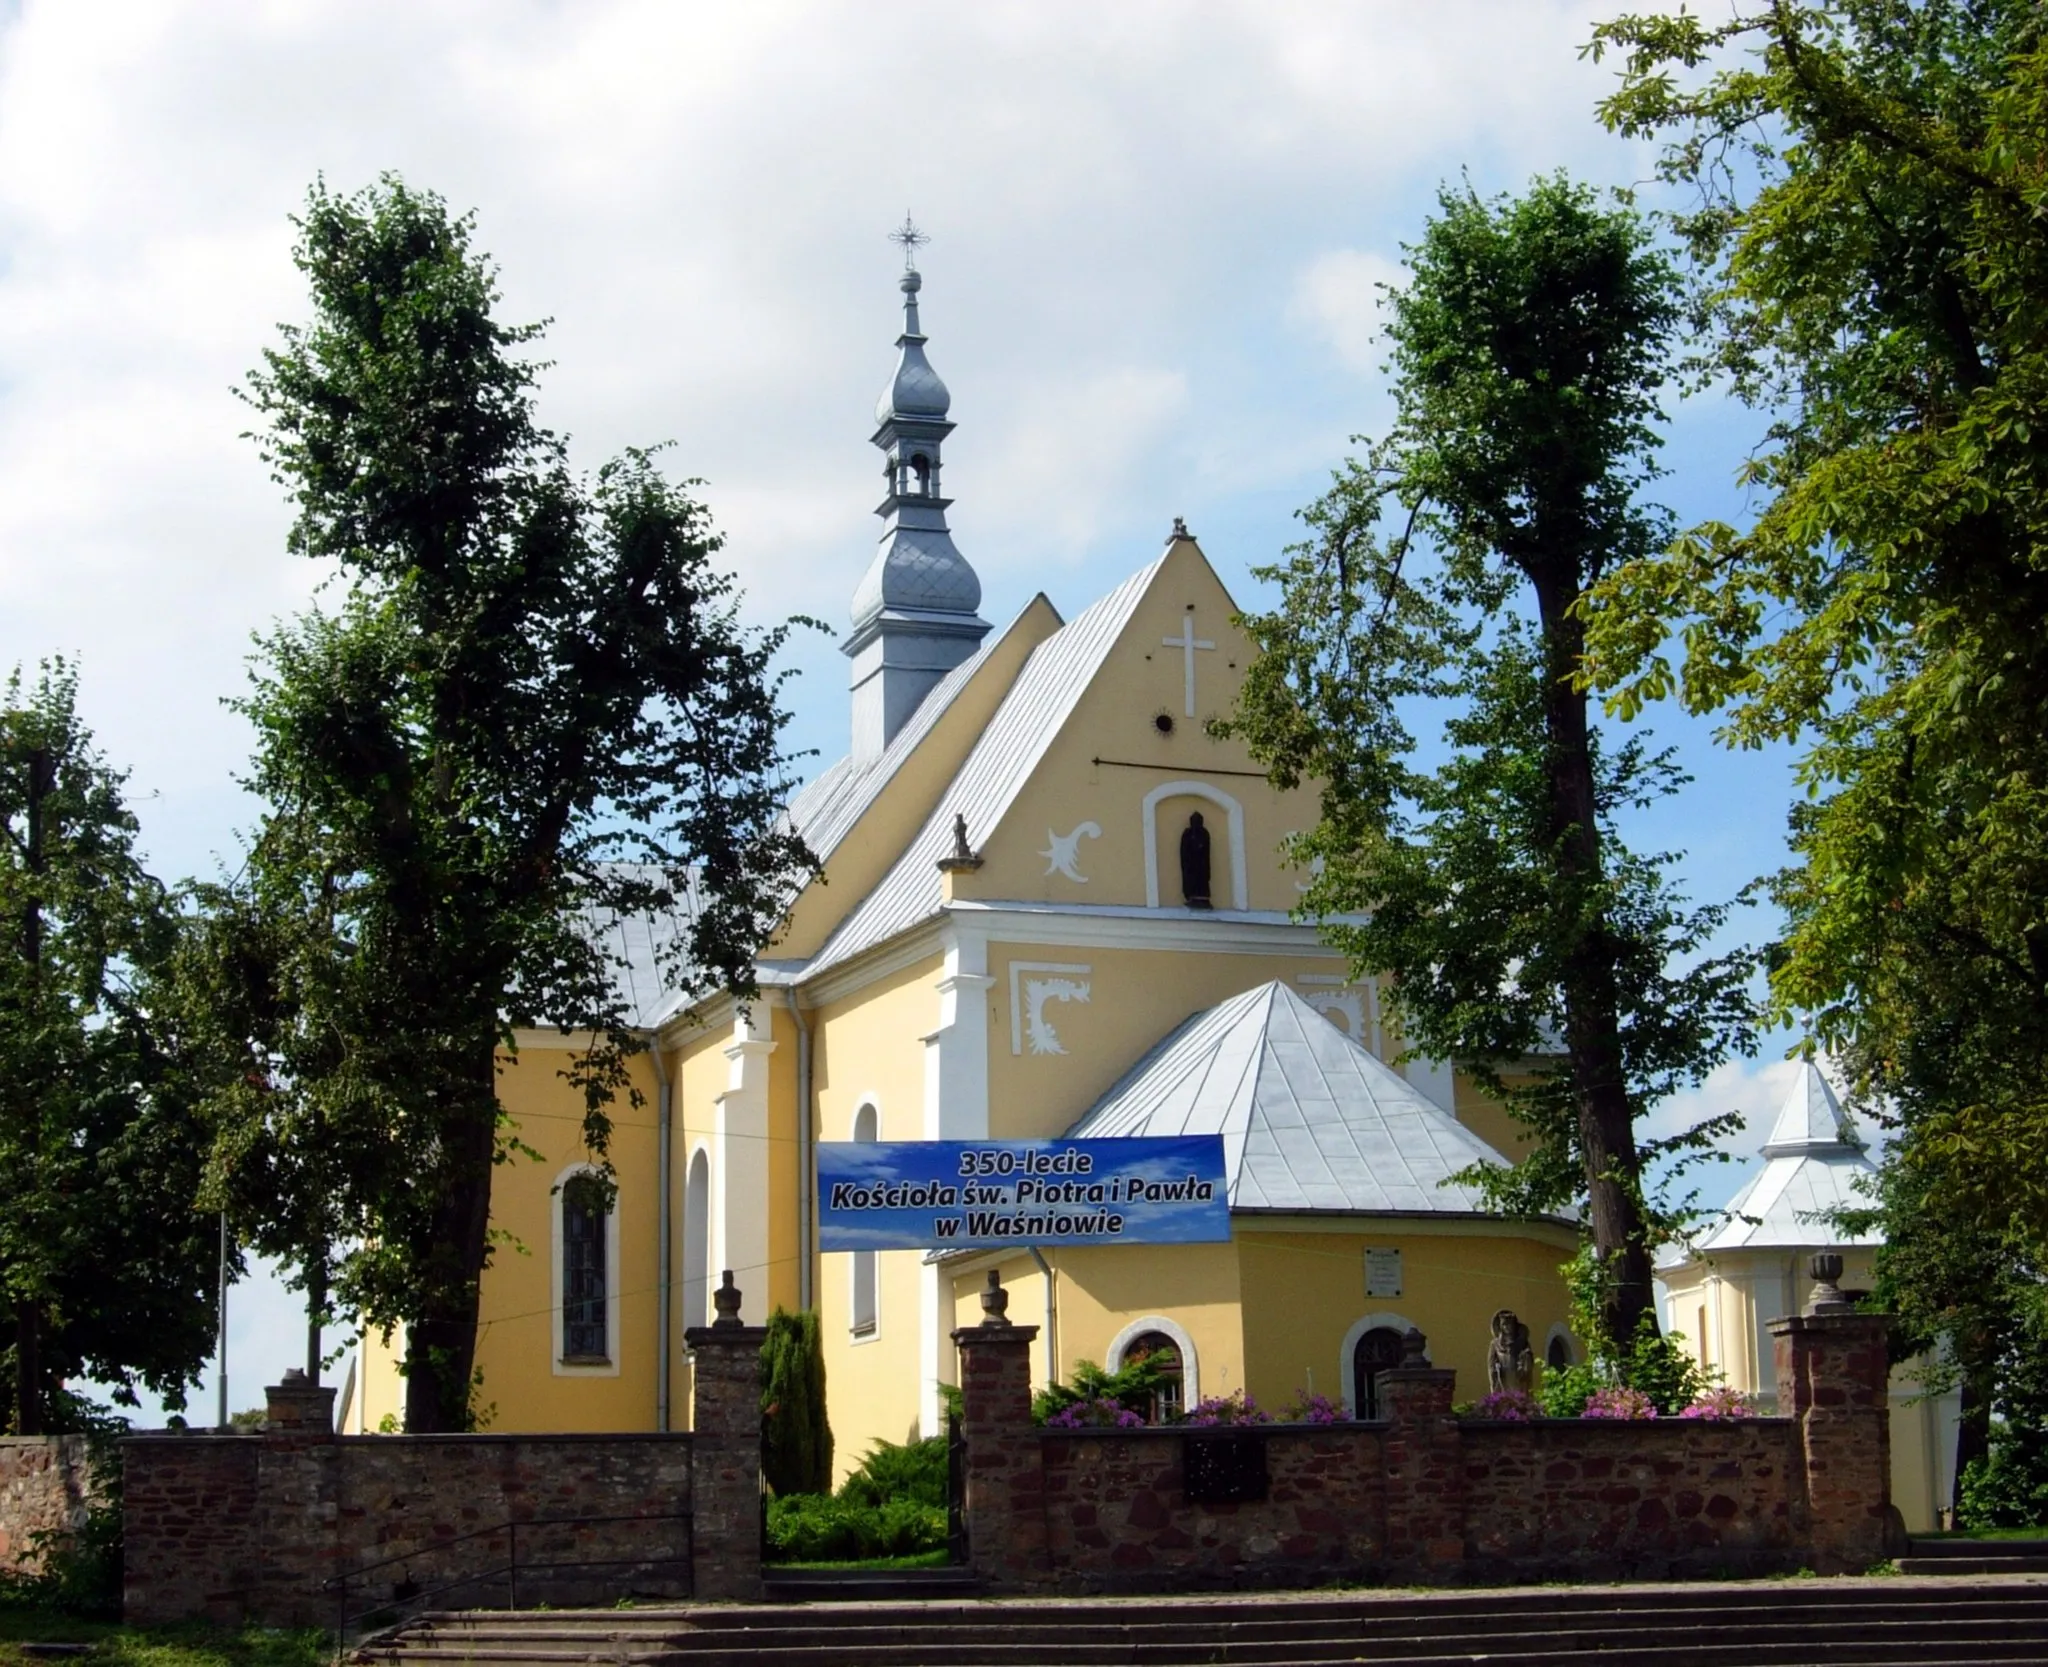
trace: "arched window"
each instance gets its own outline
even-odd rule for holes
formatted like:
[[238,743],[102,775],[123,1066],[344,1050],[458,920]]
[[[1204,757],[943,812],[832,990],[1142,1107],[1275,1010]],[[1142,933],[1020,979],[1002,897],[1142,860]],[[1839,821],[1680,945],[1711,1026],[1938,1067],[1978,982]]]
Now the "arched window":
[[915,483],[915,491],[917,495],[928,496],[931,490],[930,479],[932,469],[929,461],[923,454],[913,454],[911,461],[911,468]]
[[[877,1253],[873,1251],[855,1251],[851,1259],[850,1324],[852,1333],[857,1337],[873,1336],[877,1330]],[[851,1138],[857,1142],[874,1142],[879,1138],[878,1111],[873,1102],[862,1104],[855,1116]]]
[[1403,1356],[1402,1335],[1391,1327],[1377,1326],[1362,1334],[1354,1345],[1352,1359],[1353,1401],[1356,1417],[1371,1419],[1384,1417],[1379,1395],[1379,1380],[1382,1373],[1399,1365]]
[[687,1174],[684,1213],[683,1319],[685,1327],[703,1327],[709,1323],[710,1189],[708,1153],[700,1147],[692,1157]]
[[1552,1371],[1562,1370],[1571,1366],[1574,1362],[1573,1346],[1567,1328],[1562,1324],[1554,1324],[1550,1330],[1546,1344],[1544,1357],[1546,1369]]
[[553,1344],[557,1373],[616,1374],[616,1266],[618,1242],[616,1191],[600,1171],[579,1163],[561,1172],[554,1185],[553,1260],[555,1286]]
[[1127,1366],[1142,1361],[1149,1361],[1160,1374],[1158,1385],[1146,1414],[1148,1424],[1164,1424],[1176,1421],[1185,1409],[1185,1368],[1180,1348],[1173,1339],[1159,1331],[1147,1331],[1132,1339],[1123,1350],[1123,1364]]

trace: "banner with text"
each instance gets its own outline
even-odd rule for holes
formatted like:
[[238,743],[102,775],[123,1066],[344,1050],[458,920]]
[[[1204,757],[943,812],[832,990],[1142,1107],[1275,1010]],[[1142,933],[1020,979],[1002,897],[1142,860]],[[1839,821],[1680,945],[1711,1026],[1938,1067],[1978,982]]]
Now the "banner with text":
[[1010,1142],[831,1142],[818,1145],[819,1247],[823,1251],[1221,1242],[1230,1238],[1223,1142],[1219,1135]]

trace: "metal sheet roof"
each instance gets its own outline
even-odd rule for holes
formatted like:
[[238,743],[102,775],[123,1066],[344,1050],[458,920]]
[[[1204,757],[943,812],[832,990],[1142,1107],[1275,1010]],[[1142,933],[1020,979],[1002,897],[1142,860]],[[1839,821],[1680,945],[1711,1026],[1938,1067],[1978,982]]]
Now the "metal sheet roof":
[[839,759],[793,797],[787,809],[787,818],[821,862],[830,856],[937,722],[993,650],[1009,635],[1008,629],[992,634],[977,652],[952,670],[933,688],[880,754],[862,764],[850,755]]
[[813,975],[890,939],[940,911],[943,897],[937,860],[952,848],[954,816],[965,815],[971,841],[984,840],[1001,818],[1084,693],[1164,558],[1163,554],[1036,647],[995,714],[923,826],[894,866],[847,917],[804,971]]
[[1825,1078],[1811,1060],[1802,1060],[1792,1087],[1777,1116],[1763,1150],[1767,1160],[1726,1206],[1719,1223],[1693,1244],[1699,1253],[1751,1248],[1788,1248],[1878,1244],[1883,1235],[1873,1232],[1853,1236],[1814,1215],[1844,1206],[1863,1207],[1871,1202],[1858,1183],[1877,1172]]
[[1507,1160],[1281,983],[1270,981],[1191,1017],[1158,1044],[1067,1132],[1071,1138],[1220,1133],[1224,1136],[1231,1206],[1245,1211],[1487,1214],[1478,1193],[1446,1180],[1472,1163]]

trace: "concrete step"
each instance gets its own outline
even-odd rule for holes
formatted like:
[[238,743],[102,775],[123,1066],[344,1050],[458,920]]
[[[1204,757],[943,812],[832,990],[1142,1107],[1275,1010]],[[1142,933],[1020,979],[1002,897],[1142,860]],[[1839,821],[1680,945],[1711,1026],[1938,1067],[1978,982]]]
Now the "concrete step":
[[1917,1560],[1975,1559],[1984,1556],[2009,1556],[2048,1557],[2048,1537],[1990,1539],[1974,1538],[1963,1535],[1927,1535],[1908,1537],[1907,1554]]
[[926,1570],[769,1570],[764,1581],[765,1597],[776,1603],[906,1601],[925,1601],[974,1597],[981,1591],[981,1583],[968,1568],[949,1567]]
[[448,1667],[458,1655],[468,1667],[867,1667],[1179,1667],[1194,1663],[1268,1667],[1321,1667],[1325,1663],[1514,1661],[1518,1667],[1642,1664],[1646,1667],[1905,1667],[2048,1661],[2048,1581],[1943,1579],[1802,1582],[1222,1599],[891,1601],[538,1612],[469,1611],[427,1617],[360,1652],[359,1659],[395,1667]]
[[2048,1575],[2048,1555],[1987,1555],[1971,1557],[1947,1555],[1939,1557],[1906,1556],[1897,1560],[1901,1574],[1943,1576],[2023,1575]]

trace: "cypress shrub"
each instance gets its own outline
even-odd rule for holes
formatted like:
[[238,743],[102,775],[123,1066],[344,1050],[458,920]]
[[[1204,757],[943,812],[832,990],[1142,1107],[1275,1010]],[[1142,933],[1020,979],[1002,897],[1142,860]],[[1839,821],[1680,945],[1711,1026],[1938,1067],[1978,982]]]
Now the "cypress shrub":
[[831,1491],[833,1441],[826,1413],[825,1374],[819,1318],[814,1310],[793,1314],[777,1306],[767,1323],[762,1362],[763,1472],[774,1495],[825,1494]]

